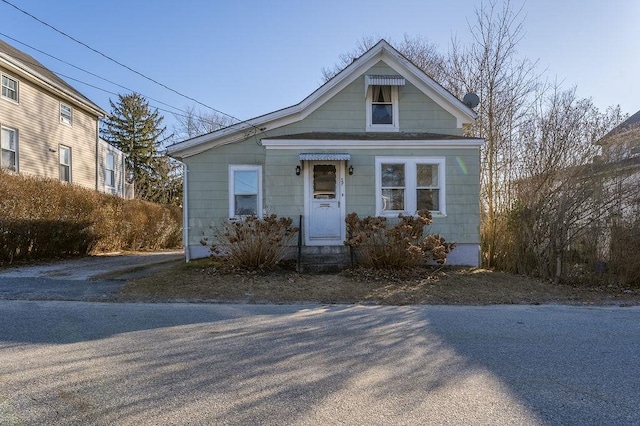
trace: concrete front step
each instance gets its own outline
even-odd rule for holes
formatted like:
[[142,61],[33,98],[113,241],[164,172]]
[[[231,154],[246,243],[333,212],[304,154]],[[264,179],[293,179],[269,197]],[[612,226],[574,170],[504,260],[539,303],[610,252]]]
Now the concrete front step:
[[[301,249],[301,255],[300,260],[301,272],[330,272],[342,270],[350,266],[350,255],[349,248],[344,246],[303,246]],[[297,259],[297,247],[293,258]]]

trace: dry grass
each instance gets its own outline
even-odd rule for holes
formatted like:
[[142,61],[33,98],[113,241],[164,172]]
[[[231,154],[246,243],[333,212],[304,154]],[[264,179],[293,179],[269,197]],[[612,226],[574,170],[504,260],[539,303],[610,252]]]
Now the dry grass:
[[607,305],[615,304],[626,306],[640,304],[640,290],[603,286],[579,287],[560,285],[524,277],[480,269],[448,267],[432,269],[416,269],[406,272],[385,272],[369,270],[349,270],[334,274],[299,274],[290,270],[283,269],[261,273],[229,270],[219,263],[215,264],[208,260],[200,260],[172,268],[144,278],[129,281],[122,290],[120,299],[130,301],[191,301],[263,303],[289,303],[302,302],[325,303],[354,303],[396,305],[419,304],[457,304],[474,305],[497,304],[547,304],[551,303]]

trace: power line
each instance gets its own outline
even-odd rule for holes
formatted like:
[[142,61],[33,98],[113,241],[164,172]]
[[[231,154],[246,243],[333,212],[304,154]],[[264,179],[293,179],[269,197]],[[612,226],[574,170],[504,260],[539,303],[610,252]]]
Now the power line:
[[[40,53],[79,70],[97,78],[131,92],[137,92],[134,90],[126,87],[120,84],[103,77],[92,72],[84,69],[66,61],[30,45],[5,34],[0,31],[0,36],[4,37],[20,44]],[[187,111],[164,102],[142,94],[146,98],[156,102],[175,109],[183,113],[187,113]],[[67,76],[63,77],[68,78],[97,89],[111,94],[118,95],[118,94],[92,85],[82,81],[74,79]],[[41,67],[40,64],[29,62],[28,63],[34,66]],[[57,74],[63,76],[62,74],[55,72]]]
[[[20,61],[24,63],[38,68],[45,69],[59,76],[93,88],[100,91],[116,96],[120,96],[120,94],[95,85],[87,82],[44,67],[42,64],[24,60]],[[14,41],[37,51],[43,54],[51,57],[77,69],[132,92],[138,93],[133,90],[92,73],[40,50],[2,33],[0,35],[1,35]],[[189,112],[174,106],[147,96],[143,94],[140,94],[146,98],[162,104],[181,112],[171,111],[150,103],[148,105],[160,111],[162,111],[177,116],[188,118],[190,117]]]
[[[55,74],[76,82],[110,94],[117,96],[121,95],[119,94],[108,90],[80,80],[55,71]],[[156,105],[150,104],[148,105],[160,111],[166,112],[176,116],[184,117],[185,118],[189,118],[188,112],[177,108],[173,106],[167,105],[172,108],[177,109],[185,114],[181,114],[174,111],[170,111],[162,108]]]
[[15,5],[7,0],[0,0],[1,1],[53,30],[77,43],[130,71],[164,88],[176,94],[194,102],[215,112],[229,117],[240,122],[245,122],[259,130],[257,127],[245,120],[246,121],[241,120],[236,117],[216,109],[180,92],[128,66],[105,54],[93,48],[85,43],[62,31],[50,24],[40,19],[28,12]]

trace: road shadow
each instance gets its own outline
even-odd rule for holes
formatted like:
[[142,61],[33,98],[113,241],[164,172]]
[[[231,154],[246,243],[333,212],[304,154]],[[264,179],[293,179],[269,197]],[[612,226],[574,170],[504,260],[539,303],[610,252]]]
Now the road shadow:
[[[555,307],[430,307],[195,305],[153,305],[79,304],[91,309],[64,309],[64,303],[4,302],[0,314],[3,325],[11,315],[6,305],[34,313],[13,332],[0,331],[3,386],[7,395],[16,390],[10,407],[30,403],[29,413],[15,412],[25,423],[47,423],[54,414],[72,423],[94,423],[327,424],[344,423],[353,424],[639,424],[640,416],[636,409],[640,397],[635,378],[638,366],[638,310]],[[49,306],[58,304],[63,312],[56,314]],[[611,319],[623,325],[612,330]],[[620,345],[621,340],[634,340],[628,345]]]

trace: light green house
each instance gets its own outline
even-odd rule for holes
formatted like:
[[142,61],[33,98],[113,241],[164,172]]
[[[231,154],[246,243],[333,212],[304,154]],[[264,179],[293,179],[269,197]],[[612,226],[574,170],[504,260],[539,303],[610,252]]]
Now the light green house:
[[169,154],[185,163],[185,192],[184,209],[185,249],[187,259],[209,256],[209,248],[199,243],[205,237],[211,237],[212,227],[226,220],[252,214],[260,216],[273,213],[293,218],[296,225],[301,217],[303,252],[323,251],[339,252],[345,239],[345,216],[352,211],[362,217],[372,215],[397,217],[399,213],[412,214],[423,208],[431,209],[434,219],[431,230],[458,244],[447,260],[449,264],[479,265],[479,158],[482,139],[462,137],[462,126],[475,120],[476,113],[404,57],[385,41],[381,41],[299,104],[169,146]]

